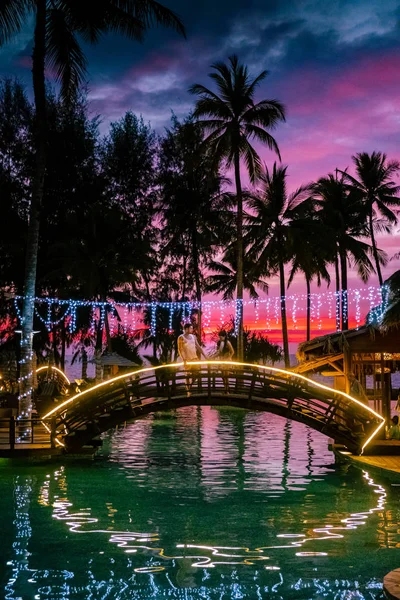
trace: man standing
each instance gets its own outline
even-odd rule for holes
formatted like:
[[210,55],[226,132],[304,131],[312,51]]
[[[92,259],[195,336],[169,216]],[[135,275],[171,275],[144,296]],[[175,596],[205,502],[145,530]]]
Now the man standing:
[[184,367],[188,372],[186,379],[186,385],[187,395],[190,396],[190,392],[196,377],[190,375],[190,371],[192,371],[195,366],[187,365],[187,362],[196,361],[198,360],[198,354],[202,355],[205,359],[207,358],[198,342],[196,337],[193,333],[193,327],[191,323],[186,323],[183,328],[184,332],[178,338],[178,353],[184,364]]

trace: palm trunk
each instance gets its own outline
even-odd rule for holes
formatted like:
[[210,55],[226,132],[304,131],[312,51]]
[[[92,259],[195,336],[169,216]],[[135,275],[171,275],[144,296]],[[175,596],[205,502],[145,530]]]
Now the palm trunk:
[[237,361],[243,361],[244,357],[243,324],[243,281],[244,277],[243,268],[243,200],[240,173],[240,159],[238,150],[236,150],[234,158],[237,204],[237,297],[237,311],[239,311],[237,326],[238,326],[237,337]]
[[348,308],[347,271],[347,255],[345,251],[341,249],[340,252],[341,281],[342,287],[341,294],[342,316],[342,331],[348,331]]
[[197,337],[200,345],[202,341],[202,314],[201,305],[202,295],[200,275],[199,256],[197,241],[197,231],[194,225],[191,232],[192,238],[192,256],[194,273],[196,292],[196,299],[198,303],[198,326]]
[[185,255],[183,258],[183,264],[182,269],[183,267],[182,287],[182,292],[181,301],[184,302],[185,300],[186,291],[187,279],[187,258]]
[[373,217],[372,210],[370,210],[368,220],[369,218],[369,224],[370,234],[373,251],[374,258],[375,262],[376,270],[378,277],[380,287],[382,288],[383,284],[383,280],[379,261],[377,249],[374,232],[373,227]]
[[336,252],[335,257],[335,274],[336,286],[335,309],[336,331],[340,331],[341,327],[340,317],[341,311],[341,302],[340,293],[341,287],[340,283],[339,262],[338,254]]
[[101,363],[102,347],[103,330],[102,326],[101,317],[101,308],[99,308],[99,319],[97,327],[96,337],[95,356],[95,374],[96,382],[102,381],[102,367]]
[[111,353],[112,351],[112,342],[111,338],[110,331],[108,316],[108,308],[106,307],[104,318],[104,323],[106,335],[107,349],[107,351]]
[[61,358],[60,362],[61,368],[64,372],[65,370],[65,364],[66,344],[66,327],[65,318],[63,318],[61,322]]
[[32,368],[34,301],[36,285],[37,260],[39,245],[40,210],[42,201],[46,163],[46,102],[44,69],[45,63],[46,0],[36,0],[36,21],[34,35],[33,64],[33,82],[35,106],[35,172],[33,177],[27,242],[24,290],[24,298],[21,328],[21,376],[19,400],[19,417],[30,418],[32,409]]
[[81,352],[82,368],[81,378],[84,380],[88,379],[87,378],[87,372],[88,358],[87,353],[85,348],[82,348]]
[[55,366],[59,367],[60,365],[59,355],[57,341],[57,335],[58,327],[55,325],[53,325],[52,332],[52,345],[53,359]]
[[281,299],[281,314],[282,330],[283,342],[284,356],[285,368],[290,368],[290,358],[289,353],[288,334],[287,321],[286,310],[285,281],[284,264],[282,260],[279,260],[280,291]]
[[311,291],[310,278],[306,275],[307,297],[307,302],[306,329],[307,327],[306,337],[307,341],[309,341],[311,336]]

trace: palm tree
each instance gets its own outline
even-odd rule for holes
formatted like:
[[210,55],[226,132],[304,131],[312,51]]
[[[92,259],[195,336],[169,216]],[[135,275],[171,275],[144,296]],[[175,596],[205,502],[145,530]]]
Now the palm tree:
[[306,339],[310,341],[311,329],[311,283],[313,279],[316,279],[318,287],[320,287],[323,279],[330,285],[330,275],[327,268],[329,261],[329,256],[326,241],[326,231],[323,225],[316,217],[315,204],[311,197],[302,202],[294,209],[292,219],[290,234],[293,251],[292,263],[288,283],[288,288],[297,273],[302,272],[305,276],[307,293],[306,300]]
[[[201,304],[203,283],[202,267],[224,242],[224,237],[231,215],[228,209],[232,204],[232,195],[223,193],[222,188],[229,181],[221,176],[208,149],[204,147],[202,130],[190,115],[182,124],[173,116],[173,128],[167,131],[161,145],[160,172],[159,180],[160,190],[158,208],[161,218],[162,229],[161,236],[166,242],[162,249],[162,256],[179,256],[183,245],[188,255],[189,267],[193,274],[197,302]],[[198,310],[198,337],[201,344],[201,310]]]
[[393,178],[400,170],[400,162],[396,160],[387,162],[386,153],[374,152],[370,155],[364,152],[351,157],[355,165],[358,179],[344,172],[344,177],[349,183],[354,192],[359,192],[365,209],[368,222],[368,232],[371,240],[375,265],[380,287],[384,286],[381,270],[381,264],[375,238],[375,231],[384,225],[376,218],[380,216],[389,227],[397,223],[400,206],[400,199],[398,195],[400,191],[400,186],[394,183]]
[[246,240],[251,245],[250,253],[260,265],[263,265],[272,272],[279,274],[280,286],[281,316],[285,367],[290,367],[289,346],[287,325],[286,306],[285,264],[293,258],[293,248],[291,230],[291,223],[295,214],[295,210],[299,203],[305,200],[308,191],[308,187],[301,187],[291,194],[287,193],[286,178],[287,167],[277,167],[275,162],[271,174],[266,166],[260,178],[262,186],[255,195],[250,195],[248,203],[251,212],[247,217],[248,229]]
[[[207,268],[215,272],[207,277],[205,281],[206,292],[222,294],[223,300],[232,300],[237,286],[237,277],[236,258],[233,252],[228,251],[224,256],[221,262],[217,261],[210,261]],[[266,293],[268,292],[268,285],[265,279],[269,274],[265,267],[261,268],[259,264],[255,264],[251,258],[244,256],[244,275],[243,284],[244,290],[249,293],[250,298],[255,300],[259,298],[257,288]]]
[[[348,330],[348,291],[347,277],[349,264],[354,265],[361,279],[365,284],[374,271],[374,267],[369,257],[373,251],[371,246],[360,239],[368,235],[368,227],[364,219],[365,211],[358,191],[350,188],[346,183],[344,174],[339,178],[331,173],[319,179],[312,187],[319,218],[326,231],[326,248],[330,256],[330,260],[335,266],[337,298],[341,303],[341,330]],[[378,259],[383,265],[386,261],[386,254],[380,250],[377,250]]]
[[[237,301],[242,304],[244,282],[243,259],[243,196],[241,183],[240,166],[241,159],[243,159],[251,182],[255,182],[261,173],[261,159],[250,141],[254,140],[265,144],[280,157],[278,144],[269,132],[281,121],[285,121],[285,110],[283,105],[275,100],[265,100],[255,103],[254,98],[257,87],[267,77],[267,71],[263,71],[255,78],[251,79],[246,66],[239,64],[238,56],[229,57],[229,64],[218,62],[212,65],[214,72],[210,76],[217,86],[219,94],[200,84],[193,85],[189,91],[198,96],[194,114],[208,135],[205,141],[218,161],[225,161],[228,168],[233,166],[235,175],[237,210]],[[241,310],[238,337],[238,359],[243,360],[243,311]]]
[[184,35],[184,28],[179,18],[172,12],[154,0],[137,0],[127,1],[113,0],[76,2],[72,0],[3,0],[0,4],[0,47],[6,43],[19,32],[32,13],[35,19],[34,38],[32,61],[33,85],[35,108],[35,170],[32,182],[32,190],[26,251],[26,259],[21,344],[21,373],[23,388],[20,393],[19,416],[30,418],[31,412],[32,368],[31,370],[34,305],[39,237],[40,212],[43,193],[47,151],[45,73],[46,65],[54,71],[61,86],[61,94],[67,100],[71,100],[86,72],[86,61],[78,40],[78,35],[86,42],[97,43],[103,34],[110,31],[121,33],[136,41],[142,41],[146,31],[154,24],[171,27]]

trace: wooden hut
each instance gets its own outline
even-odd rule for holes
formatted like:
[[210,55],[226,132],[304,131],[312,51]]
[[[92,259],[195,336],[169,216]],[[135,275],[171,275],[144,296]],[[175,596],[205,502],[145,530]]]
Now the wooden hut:
[[325,376],[334,378],[334,388],[350,393],[350,375],[354,374],[366,393],[369,401],[373,402],[374,409],[390,421],[391,405],[391,400],[395,399],[392,388],[392,374],[400,369],[400,336],[398,331],[394,329],[384,333],[372,326],[364,326],[356,329],[325,335],[303,343],[299,345],[298,356],[299,364],[293,370],[299,373],[308,373],[317,372]]
[[103,379],[109,379],[129,370],[131,370],[138,366],[133,362],[120,355],[115,352],[106,352],[102,354],[100,361],[103,371]]

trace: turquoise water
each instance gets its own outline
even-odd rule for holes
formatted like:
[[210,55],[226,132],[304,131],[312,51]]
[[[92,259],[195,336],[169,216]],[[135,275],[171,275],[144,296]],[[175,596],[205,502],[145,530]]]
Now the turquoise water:
[[335,466],[325,438],[306,427],[266,413],[254,413],[241,410],[192,407],[147,417],[107,435],[100,456],[95,460],[15,468],[5,461],[0,462],[0,505],[2,517],[0,552],[0,599],[120,600],[157,598],[182,599],[357,599],[382,599],[382,577],[389,571],[400,566],[400,483],[347,466]]

